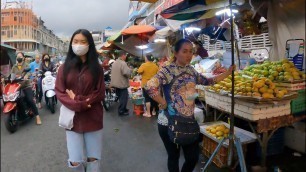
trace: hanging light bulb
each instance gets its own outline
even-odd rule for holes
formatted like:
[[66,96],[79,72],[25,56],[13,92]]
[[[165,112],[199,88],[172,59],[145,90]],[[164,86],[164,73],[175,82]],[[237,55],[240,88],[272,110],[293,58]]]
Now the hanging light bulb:
[[[231,13],[230,9],[226,8],[227,9],[223,9],[219,11],[218,11],[214,14],[218,15],[216,16],[221,15],[225,13],[229,16],[231,15]],[[238,10],[234,9],[232,11],[233,15],[234,13],[238,13]]]
[[154,43],[165,43],[166,41],[166,39],[162,38],[158,38],[154,40]]
[[138,46],[135,47],[142,50],[144,49],[147,49],[149,47],[146,45],[140,45]]

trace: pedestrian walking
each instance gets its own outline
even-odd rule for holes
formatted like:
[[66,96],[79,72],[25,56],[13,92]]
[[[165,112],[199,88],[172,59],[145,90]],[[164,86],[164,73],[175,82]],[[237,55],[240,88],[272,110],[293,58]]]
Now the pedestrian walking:
[[[164,66],[152,79],[148,81],[146,88],[150,96],[159,103],[160,109],[163,109],[163,113],[160,113],[158,119],[158,128],[160,136],[168,153],[168,163],[167,163],[169,172],[179,172],[179,164],[180,150],[182,147],[184,154],[185,160],[181,172],[192,172],[197,164],[199,156],[199,128],[198,124],[194,118],[195,99],[197,94],[195,88],[196,84],[207,85],[213,84],[222,80],[229,76],[234,68],[233,66],[226,72],[214,78],[206,78],[202,75],[196,72],[194,68],[190,65],[189,65],[193,55],[193,47],[191,41],[184,39],[180,39],[175,45],[175,49],[173,61],[168,65]],[[163,90],[164,96],[163,98],[158,90]]]
[[126,62],[127,57],[127,53],[125,51],[121,50],[119,53],[119,58],[112,64],[111,73],[111,84],[110,82],[111,87],[115,88],[116,90],[116,92],[119,98],[119,102],[118,115],[120,116],[124,116],[129,115],[129,110],[126,108],[128,100],[128,95],[129,79],[130,75],[131,77],[132,69],[129,68]]
[[147,92],[144,88],[147,83],[152,77],[156,75],[159,69],[157,65],[153,62],[154,59],[152,55],[150,54],[149,54],[145,56],[145,63],[142,64],[137,71],[142,77],[141,85],[143,89],[143,94],[145,99],[146,107],[146,112],[142,115],[145,117],[150,117],[156,115],[156,114],[158,111],[158,104],[149,96]]
[[[64,64],[60,66],[57,77],[55,90],[58,99],[63,105],[75,113],[73,121],[73,128],[70,130],[66,130],[66,136],[68,153],[69,155],[68,166],[75,171],[82,172],[101,172],[102,144],[103,112],[103,108],[101,102],[104,98],[105,92],[105,87],[103,75],[103,70],[99,64],[98,60],[98,56],[92,36],[88,30],[82,29],[78,29],[72,36],[66,60]],[[84,151],[86,156],[84,158]]]

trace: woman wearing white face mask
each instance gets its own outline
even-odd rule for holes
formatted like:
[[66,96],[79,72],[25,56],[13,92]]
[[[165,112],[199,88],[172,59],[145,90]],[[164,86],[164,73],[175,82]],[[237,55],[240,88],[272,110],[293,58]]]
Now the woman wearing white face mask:
[[[75,112],[75,115],[73,121],[73,128],[71,130],[66,130],[67,147],[69,156],[68,165],[71,168],[76,171],[84,172],[86,167],[86,172],[97,172],[101,171],[100,163],[102,151],[102,139],[103,117],[103,108],[101,102],[104,98],[105,92],[105,88],[103,70],[98,61],[98,56],[92,36],[88,30],[80,29],[73,34],[70,44],[69,49],[65,63],[59,68],[55,90],[58,98],[61,103],[69,109]],[[86,156],[84,158],[84,151]]]

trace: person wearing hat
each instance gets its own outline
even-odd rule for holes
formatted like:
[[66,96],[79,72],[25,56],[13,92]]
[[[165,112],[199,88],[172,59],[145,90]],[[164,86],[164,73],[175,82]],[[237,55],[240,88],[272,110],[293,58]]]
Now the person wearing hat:
[[130,77],[132,73],[132,69],[129,68],[126,62],[127,57],[127,53],[126,52],[121,50],[120,52],[119,50],[119,58],[112,64],[111,71],[111,81],[110,86],[116,88],[116,92],[118,96],[119,100],[118,115],[120,116],[124,116],[129,115],[129,110],[125,107],[127,106],[128,98],[129,77]]
[[151,98],[150,98],[148,94],[144,88],[147,83],[152,77],[156,75],[159,69],[157,65],[153,62],[154,59],[152,55],[146,55],[145,58],[145,63],[144,63],[139,67],[138,72],[141,76],[142,74],[142,81],[141,85],[143,89],[143,94],[145,99],[146,105],[146,113],[143,114],[144,117],[150,117],[156,115],[156,112],[158,112],[158,104]]

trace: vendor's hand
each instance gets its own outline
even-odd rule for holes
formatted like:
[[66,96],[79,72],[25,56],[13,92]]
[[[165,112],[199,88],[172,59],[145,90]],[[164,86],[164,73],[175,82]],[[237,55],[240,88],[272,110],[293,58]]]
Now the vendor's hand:
[[233,65],[229,67],[228,72],[229,74],[233,73],[231,72],[236,70],[236,65]]
[[70,98],[74,100],[75,99],[75,95],[73,91],[71,90],[66,89],[66,93],[68,94]]

